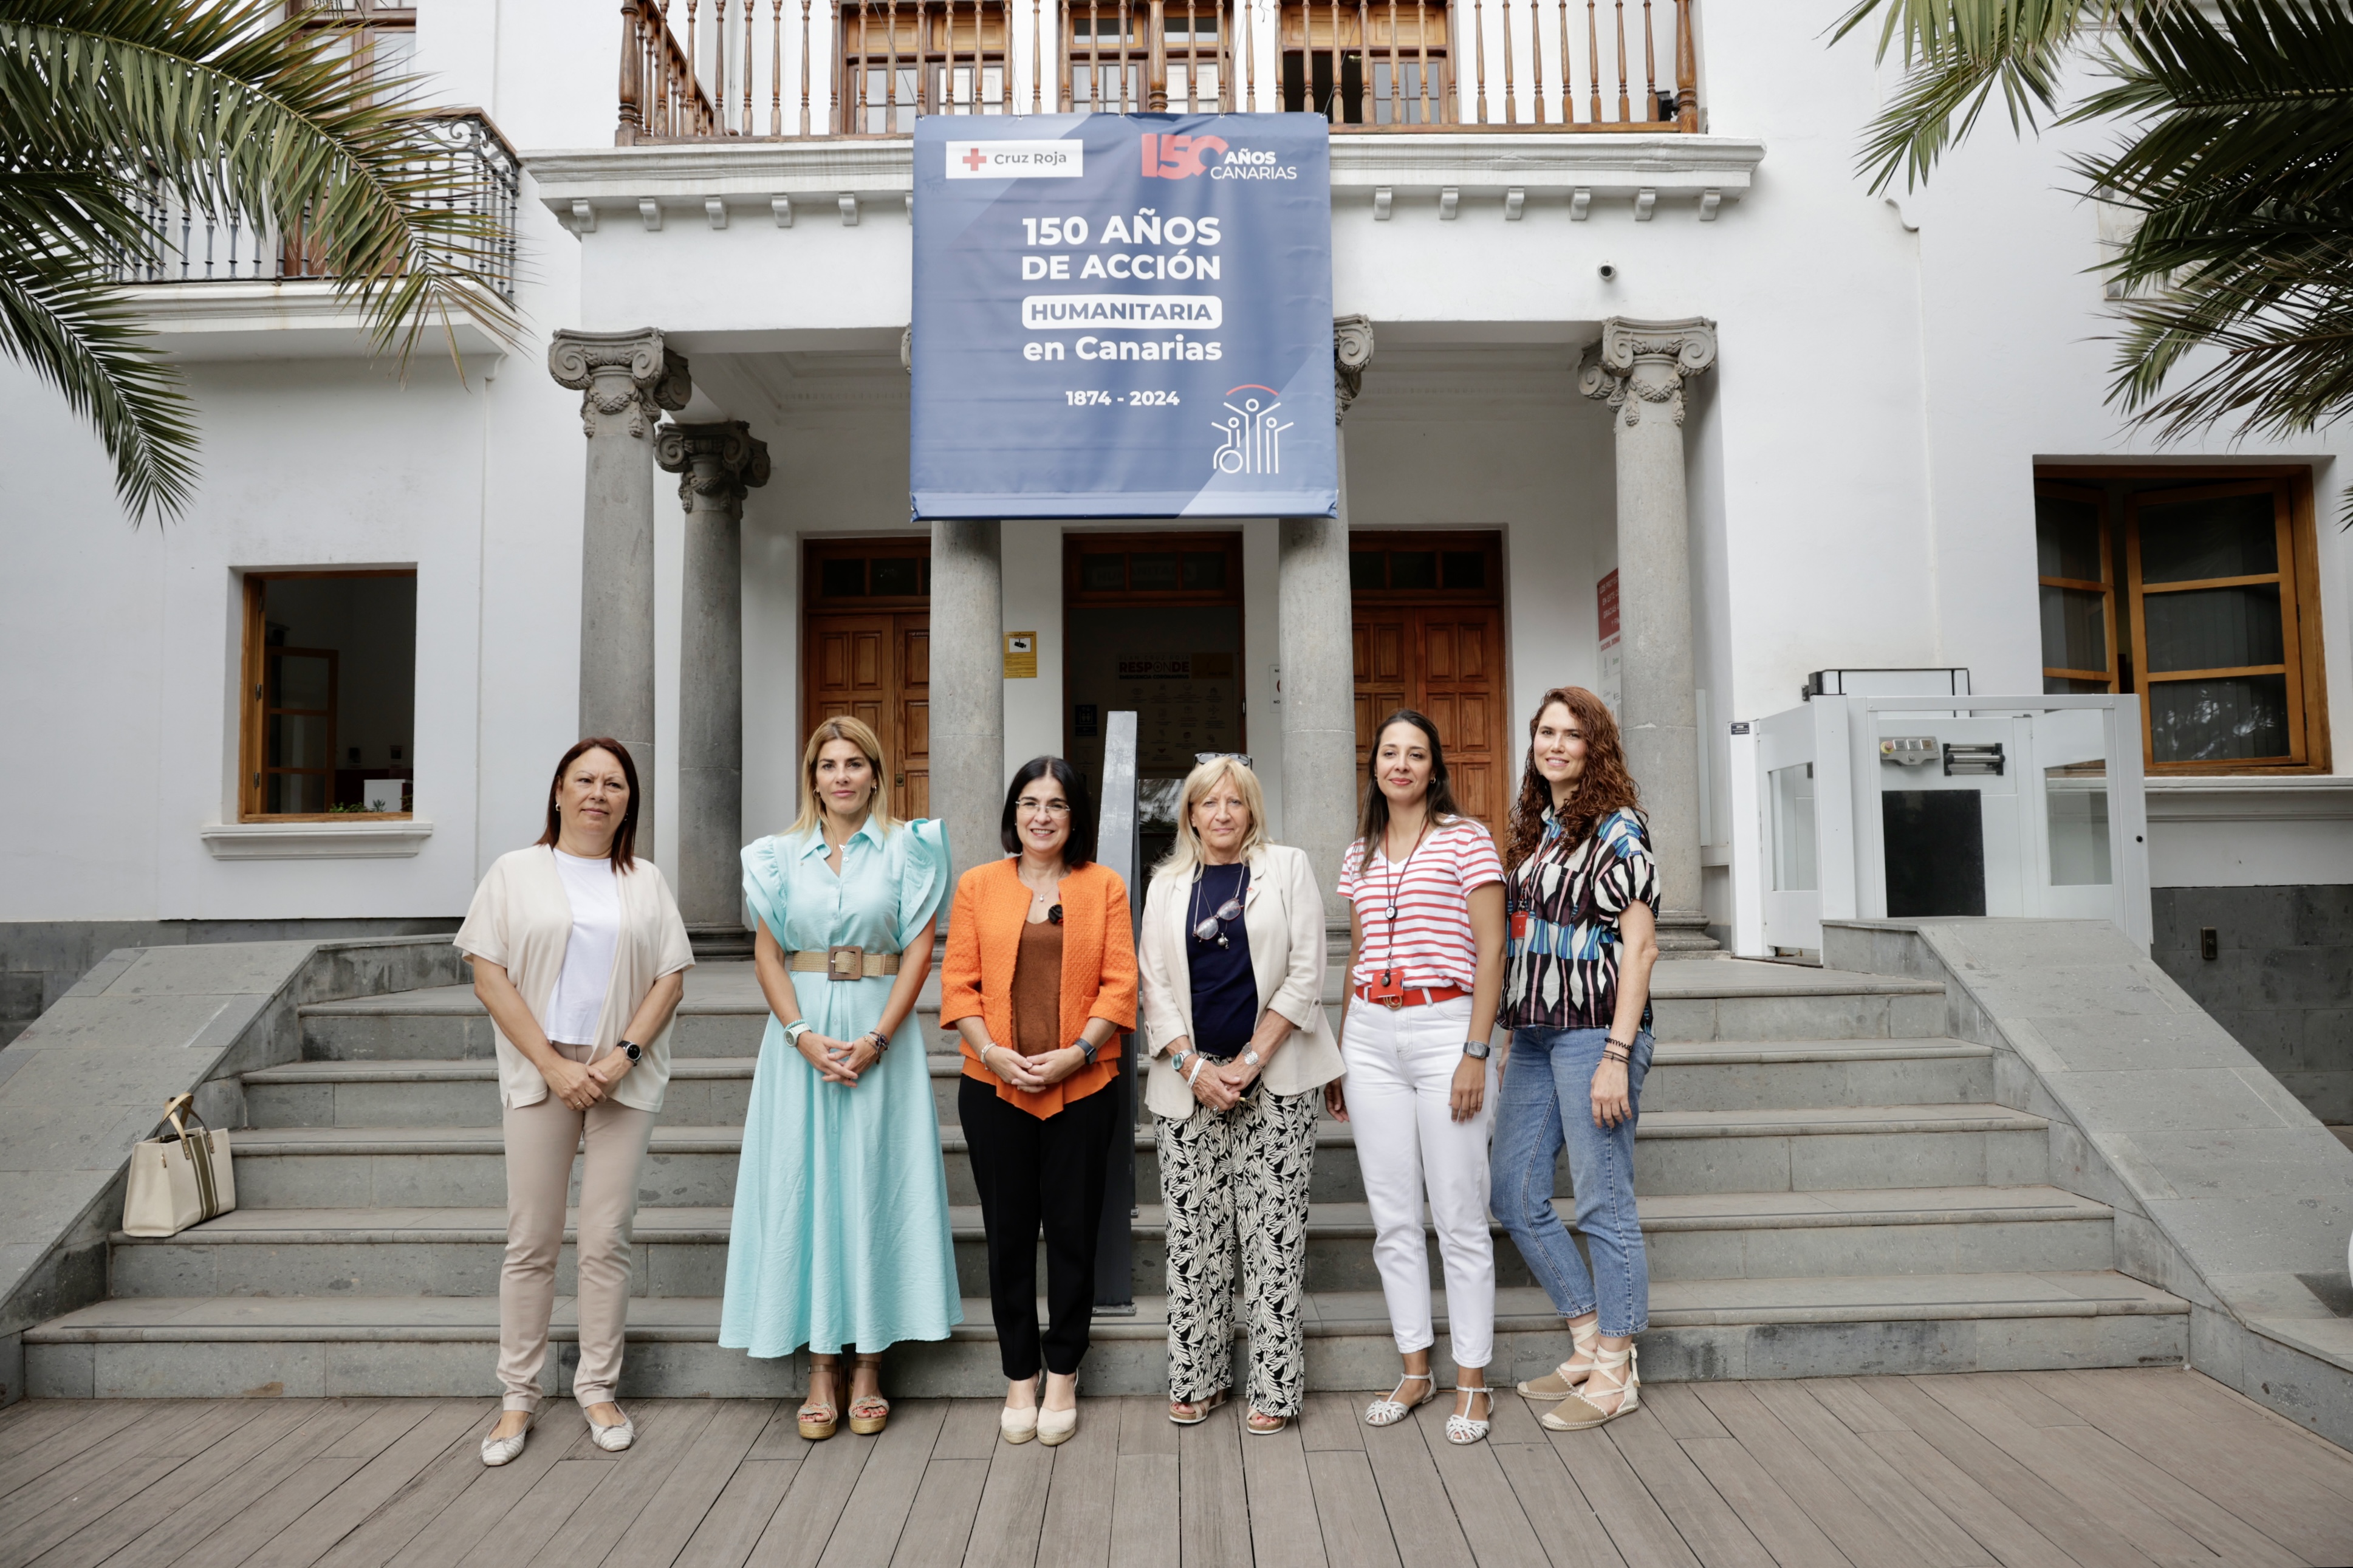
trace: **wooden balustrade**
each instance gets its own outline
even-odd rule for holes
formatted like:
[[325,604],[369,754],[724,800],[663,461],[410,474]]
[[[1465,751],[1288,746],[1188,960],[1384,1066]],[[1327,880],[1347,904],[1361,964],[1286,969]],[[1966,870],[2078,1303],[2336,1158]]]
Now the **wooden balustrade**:
[[1238,11],[1234,0],[1030,0],[1025,17],[1017,0],[800,0],[797,18],[784,0],[624,0],[618,142],[714,138],[906,134],[921,114],[1032,111],[1323,111],[1339,132],[1478,128],[1588,132],[1696,132],[1700,128],[1691,0],[1282,0]]

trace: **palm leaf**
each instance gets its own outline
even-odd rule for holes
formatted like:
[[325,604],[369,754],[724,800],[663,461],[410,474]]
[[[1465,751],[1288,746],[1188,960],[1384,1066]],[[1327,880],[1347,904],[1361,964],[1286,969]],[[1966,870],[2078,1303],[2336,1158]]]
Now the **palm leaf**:
[[[147,181],[206,214],[247,213],[301,232],[337,288],[366,321],[374,348],[406,363],[424,332],[438,323],[456,363],[455,321],[464,315],[506,343],[517,342],[520,323],[498,286],[511,239],[489,205],[449,202],[450,153],[422,110],[417,80],[354,80],[335,32],[285,16],[280,0],[0,0],[0,244],[7,244],[12,311],[0,348],[49,374],[111,373],[113,391],[94,383],[79,395],[120,463],[171,465],[190,426],[169,374],[116,310],[98,310],[99,281],[151,242],[134,233],[138,186]],[[135,512],[176,510],[188,488],[147,467],[121,488]],[[171,425],[140,428],[145,415],[169,409]],[[145,372],[128,374],[143,353]]]

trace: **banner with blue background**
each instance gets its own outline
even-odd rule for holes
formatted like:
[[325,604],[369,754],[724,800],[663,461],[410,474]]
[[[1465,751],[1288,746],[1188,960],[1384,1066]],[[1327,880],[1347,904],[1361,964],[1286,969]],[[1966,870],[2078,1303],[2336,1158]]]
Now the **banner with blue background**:
[[1338,504],[1332,331],[1328,129],[1320,114],[925,116],[915,122],[912,491],[917,518],[1331,516]]

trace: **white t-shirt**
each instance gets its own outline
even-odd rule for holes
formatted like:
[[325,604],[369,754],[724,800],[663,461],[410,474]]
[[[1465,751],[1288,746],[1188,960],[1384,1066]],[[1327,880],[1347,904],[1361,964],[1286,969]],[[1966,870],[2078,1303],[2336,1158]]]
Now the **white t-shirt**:
[[573,923],[559,980],[549,1005],[545,1032],[552,1043],[591,1044],[598,1039],[598,1026],[614,966],[621,921],[619,896],[610,859],[575,858],[558,849],[553,853],[571,907]]

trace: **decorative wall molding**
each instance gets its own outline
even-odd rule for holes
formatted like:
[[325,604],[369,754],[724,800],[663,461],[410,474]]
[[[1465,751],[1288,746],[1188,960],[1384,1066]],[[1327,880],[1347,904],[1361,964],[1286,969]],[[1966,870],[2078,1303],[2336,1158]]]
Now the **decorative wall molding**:
[[2318,822],[2353,820],[2353,777],[2339,775],[2223,776],[2152,777],[2146,782],[2146,812],[2150,823]]
[[205,825],[198,833],[212,857],[224,860],[382,858],[416,857],[435,830],[432,821],[414,816],[406,820],[361,820],[350,822],[265,822]]
[[[1519,190],[1528,206],[1581,205],[1577,216],[1615,206],[1630,216],[1643,193],[1651,193],[1658,218],[1714,219],[1722,205],[1744,199],[1767,150],[1760,140],[1676,134],[1576,135],[1502,129],[1421,134],[1334,136],[1330,144],[1335,196],[1378,202],[1378,193],[1458,191],[1500,219],[1508,193]],[[710,220],[711,204],[776,212],[776,200],[812,197],[841,203],[905,197],[913,189],[912,140],[846,139],[798,141],[733,140],[542,152],[523,159],[545,206],[576,233],[595,231],[600,214],[642,217],[646,202]]]
[[[332,282],[316,279],[279,282],[257,280],[203,280],[126,287],[119,292],[141,314],[164,356],[178,362],[367,357],[375,352],[366,322]],[[456,314],[450,322],[461,355],[501,354],[504,348],[469,315]]]

